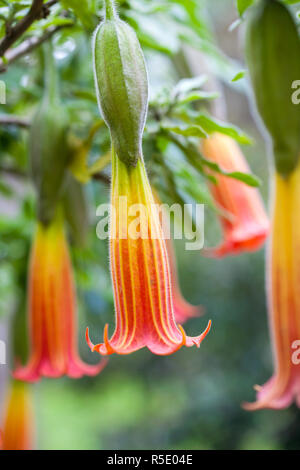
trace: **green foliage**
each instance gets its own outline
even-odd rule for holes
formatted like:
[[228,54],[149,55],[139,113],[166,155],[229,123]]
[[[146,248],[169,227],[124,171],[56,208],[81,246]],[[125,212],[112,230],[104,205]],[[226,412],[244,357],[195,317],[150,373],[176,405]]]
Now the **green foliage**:
[[237,0],[237,8],[240,15],[240,16],[244,16],[243,15],[248,8],[252,5],[253,5],[255,0]]

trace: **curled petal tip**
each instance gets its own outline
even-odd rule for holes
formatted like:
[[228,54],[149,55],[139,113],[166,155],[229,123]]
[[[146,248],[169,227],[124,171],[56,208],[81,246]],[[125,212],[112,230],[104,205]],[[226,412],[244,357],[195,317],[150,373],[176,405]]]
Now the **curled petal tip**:
[[242,405],[241,406],[244,410],[249,411],[253,411],[253,406],[254,404],[252,403],[244,402],[240,404]]
[[86,335],[85,333],[86,341],[87,343],[92,352],[95,350],[95,346],[92,342],[89,336],[89,329],[87,326],[86,331]]
[[263,403],[257,402],[252,403],[244,402],[241,405],[244,410],[249,411],[256,411],[260,409],[264,408],[264,407]]
[[92,352],[100,352],[100,348],[102,345],[102,343],[94,345],[90,339],[89,334],[89,329],[87,326],[86,331],[86,333],[85,338],[86,336],[86,341]]
[[116,352],[114,348],[111,347],[108,337],[108,330],[109,326],[110,325],[106,324],[104,330],[104,344],[106,348],[106,354],[112,354]]
[[182,334],[182,342],[180,346],[180,347],[185,345],[186,343],[186,335],[185,331],[181,325],[178,325],[178,327]]
[[204,339],[211,329],[212,323],[212,322],[210,319],[206,328],[202,334],[201,337],[202,335],[202,339]]
[[195,344],[196,344],[199,349],[201,343],[205,338],[211,329],[212,323],[212,322],[210,319],[206,328],[203,332],[198,339]]

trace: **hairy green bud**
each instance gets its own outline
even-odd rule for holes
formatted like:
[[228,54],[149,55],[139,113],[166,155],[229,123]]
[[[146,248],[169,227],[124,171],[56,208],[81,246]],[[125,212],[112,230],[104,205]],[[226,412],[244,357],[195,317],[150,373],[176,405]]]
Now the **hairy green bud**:
[[135,166],[142,153],[142,136],[145,124],[148,105],[148,80],[144,57],[139,42],[133,29],[118,17],[112,1],[106,1],[106,18],[95,31],[93,42],[95,81],[99,106],[104,119],[110,130],[113,145],[119,158],[128,165]]
[[300,79],[300,40],[295,21],[287,6],[276,0],[264,0],[253,10],[253,14],[249,20],[246,37],[246,55],[258,110],[266,127],[272,138],[276,168],[283,175],[289,174],[297,165],[300,154],[300,108],[292,102],[292,85],[295,80]]

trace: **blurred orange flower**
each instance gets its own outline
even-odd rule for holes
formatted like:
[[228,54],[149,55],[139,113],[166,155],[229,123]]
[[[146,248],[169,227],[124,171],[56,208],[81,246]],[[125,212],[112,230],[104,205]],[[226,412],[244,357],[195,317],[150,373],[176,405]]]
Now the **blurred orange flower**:
[[[173,353],[185,345],[189,347],[200,344],[207,334],[210,328],[210,321],[204,333],[197,337],[187,337],[182,327],[176,324],[174,313],[174,301],[172,291],[172,283],[167,251],[157,209],[146,173],[143,161],[139,159],[136,167],[128,167],[113,153],[112,166],[112,206],[115,210],[115,215],[111,217],[110,238],[110,260],[115,302],[116,318],[116,327],[112,337],[108,340],[108,325],[104,328],[104,342],[96,345],[91,342],[87,329],[87,341],[92,351],[96,351],[103,355],[115,353],[122,354],[128,354],[141,348],[146,347],[155,354],[165,355]],[[140,211],[139,222],[129,214],[133,209]],[[127,203],[128,210],[121,207],[124,196]]]
[[22,382],[13,381],[7,402],[5,413],[3,433],[2,432],[0,447],[3,450],[32,450],[34,446],[34,416],[31,392],[28,385]]
[[31,356],[27,365],[18,367],[14,374],[15,378],[25,381],[32,382],[39,380],[41,376],[52,377],[59,377],[63,375],[67,375],[73,378],[78,378],[84,375],[95,375],[100,372],[105,364],[104,360],[97,366],[85,364],[79,357],[77,350],[76,302],[71,263],[64,230],[64,220],[62,214],[58,212],[56,217],[47,227],[39,222],[36,232],[30,261],[28,294],[29,300],[28,308],[29,312],[29,324],[31,344]]
[[[208,254],[215,257],[221,257],[227,255],[239,254],[243,252],[258,250],[263,244],[269,232],[269,222],[261,198],[257,189],[249,186],[242,182],[226,176],[213,174],[217,179],[217,184],[211,184],[211,192],[215,201],[216,205],[224,214],[220,216],[220,219],[224,234],[224,240],[222,244],[214,249],[207,251]],[[202,149],[203,155],[209,160],[219,165],[221,169],[227,172],[236,172],[249,173],[249,167],[237,143],[231,138],[218,132],[203,140]]]
[[267,266],[269,309],[269,320],[273,345],[275,368],[274,376],[262,387],[256,387],[257,392],[257,402],[244,405],[247,410],[254,410],[265,408],[284,408],[290,405],[294,399],[300,407],[300,301],[299,293],[300,277],[300,165],[296,170],[286,177],[275,174],[275,197],[272,226],[272,242],[268,255]]

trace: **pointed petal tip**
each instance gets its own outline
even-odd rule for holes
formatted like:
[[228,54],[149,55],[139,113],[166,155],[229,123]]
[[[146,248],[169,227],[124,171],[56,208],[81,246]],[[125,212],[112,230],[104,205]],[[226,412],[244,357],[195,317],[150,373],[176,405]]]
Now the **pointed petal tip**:
[[252,403],[244,402],[241,405],[241,407],[246,411],[254,411],[258,409],[257,407],[257,403],[256,402]]
[[110,344],[108,336],[108,330],[109,326],[110,325],[106,324],[104,330],[104,344],[106,348],[106,354],[104,355],[109,355],[115,353],[116,351]]
[[206,328],[202,334],[201,337],[202,335],[202,339],[204,339],[211,329],[212,325],[212,321],[210,319]]
[[258,400],[252,403],[246,402],[242,402],[241,407],[246,411],[256,411],[264,409],[276,409],[276,407],[274,407],[269,404],[264,400],[262,401]]
[[199,349],[202,342],[210,331],[212,326],[212,322],[210,319],[207,325],[207,326],[200,336],[194,339],[194,344],[198,347]]
[[95,346],[90,339],[89,333],[89,329],[87,326],[85,336],[87,344],[93,353],[94,349]]
[[186,334],[184,328],[180,325],[178,325],[178,327],[182,334],[182,341],[178,349],[180,348],[186,344]]

